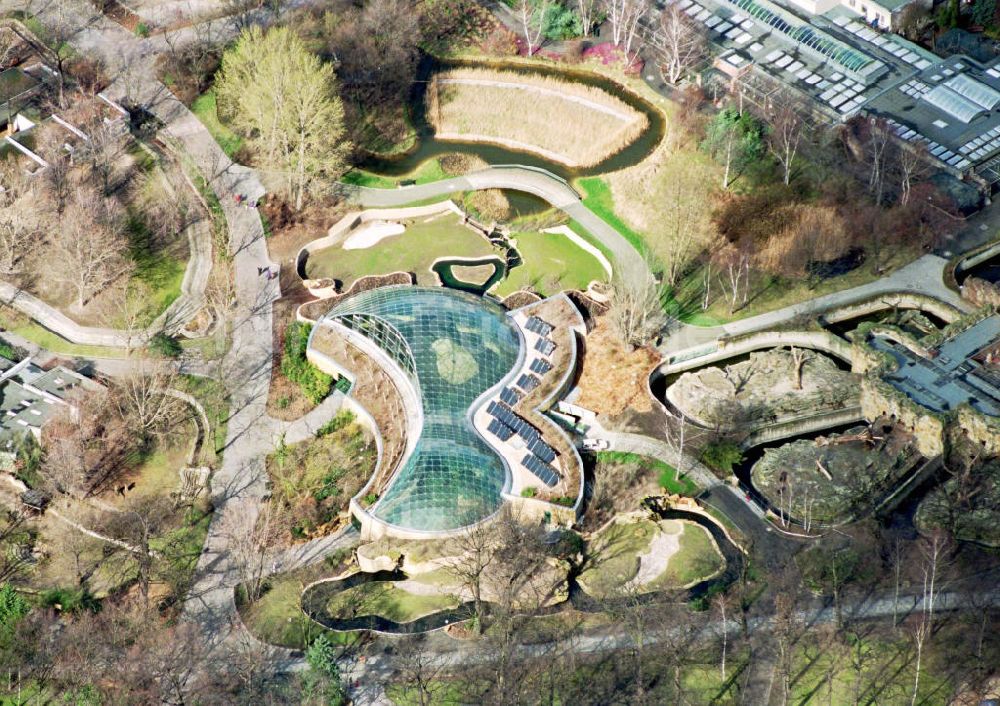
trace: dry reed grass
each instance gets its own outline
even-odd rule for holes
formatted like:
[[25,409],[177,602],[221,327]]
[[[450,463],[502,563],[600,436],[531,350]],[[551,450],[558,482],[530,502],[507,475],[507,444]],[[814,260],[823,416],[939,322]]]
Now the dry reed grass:
[[644,115],[619,99],[597,88],[552,78],[488,69],[459,69],[438,74],[428,90],[428,116],[439,137],[498,143],[512,148],[528,150],[567,165],[579,167],[597,164],[634,141],[646,127],[648,121]]

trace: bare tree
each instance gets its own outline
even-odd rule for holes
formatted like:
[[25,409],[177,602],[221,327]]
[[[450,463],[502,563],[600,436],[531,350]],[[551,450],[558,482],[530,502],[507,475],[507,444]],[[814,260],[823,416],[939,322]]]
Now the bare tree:
[[575,4],[578,16],[579,16],[583,30],[584,36],[590,36],[595,26],[600,8],[601,0],[576,0]]
[[882,206],[884,201],[886,177],[888,162],[891,131],[887,123],[882,119],[875,119],[868,124],[868,137],[866,145],[866,155],[869,167],[868,191],[877,206]]
[[620,340],[627,345],[635,347],[647,344],[657,336],[666,328],[668,321],[662,305],[660,287],[646,271],[633,271],[633,267],[625,266],[618,269],[615,277],[608,314],[609,320]]
[[749,297],[749,281],[751,258],[750,249],[746,243],[740,242],[727,244],[720,249],[716,251],[716,258],[720,270],[723,289],[728,289],[729,307],[731,314],[746,304]]
[[[120,224],[109,221],[111,202],[78,189],[76,203],[78,209],[72,218],[63,218],[51,239],[57,266],[52,273],[56,278],[74,289],[76,293],[76,308],[82,308],[93,295],[129,273],[131,262],[126,256],[128,244]],[[90,215],[93,220],[83,215]]]
[[449,564],[448,571],[454,575],[471,594],[473,598],[476,628],[480,633],[483,629],[486,617],[484,603],[482,598],[483,582],[485,574],[496,558],[497,550],[497,542],[495,530],[490,523],[478,523],[469,527],[455,540],[459,553]]
[[176,373],[172,366],[161,361],[145,358],[135,358],[126,375],[116,377],[113,382],[111,400],[130,432],[139,438],[147,438],[151,435],[165,435],[175,431],[175,425],[182,419],[184,411],[183,402],[170,392],[175,383]]
[[896,151],[897,156],[896,160],[900,183],[900,204],[905,206],[909,203],[914,182],[922,178],[928,169],[926,148],[922,144],[915,146],[906,145],[898,147]]
[[604,0],[604,8],[611,26],[613,43],[623,51],[627,66],[633,63],[638,56],[640,48],[639,32],[641,27],[641,21],[649,10],[650,6],[648,0]]
[[792,346],[790,350],[792,361],[792,375],[793,389],[798,390],[802,390],[802,378],[803,366],[811,356],[807,350],[798,347]]
[[676,0],[671,0],[659,14],[658,22],[653,34],[652,43],[660,73],[664,80],[675,85],[685,74],[705,58],[707,49],[707,41],[703,31],[680,7]]
[[532,57],[539,47],[540,49],[544,28],[544,18],[550,7],[550,0],[519,0],[515,6],[515,11],[520,21],[525,41],[527,45],[527,54]]
[[222,533],[228,540],[229,551],[245,591],[248,602],[255,602],[262,594],[266,576],[267,556],[277,545],[284,533],[282,511],[278,503],[267,502],[259,506],[248,500],[230,501],[223,510]]
[[11,275],[21,272],[31,244],[37,238],[38,228],[30,209],[26,203],[19,202],[0,210],[0,274]]
[[782,167],[783,173],[783,184],[789,185],[795,160],[805,133],[805,123],[802,117],[804,108],[793,94],[787,91],[781,91],[774,100],[775,106],[770,119],[771,130],[768,135],[768,145],[772,154]]
[[409,687],[419,706],[430,706],[436,702],[435,696],[442,686],[440,679],[444,666],[440,658],[423,644],[425,638],[419,635],[410,637],[399,643],[396,655],[396,662],[402,682]]

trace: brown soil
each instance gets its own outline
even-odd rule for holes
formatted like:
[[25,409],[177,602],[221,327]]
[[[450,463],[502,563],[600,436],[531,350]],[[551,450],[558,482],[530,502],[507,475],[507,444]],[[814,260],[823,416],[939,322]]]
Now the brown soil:
[[310,295],[300,285],[297,292],[283,297],[273,304],[273,329],[272,376],[267,405],[267,413],[274,418],[286,421],[294,421],[316,407],[305,396],[297,385],[288,379],[281,371],[281,360],[284,348],[285,329],[295,320],[295,312],[299,305],[310,299]]
[[601,415],[613,418],[619,417],[627,412],[644,414],[654,411],[654,404],[647,385],[649,373],[660,358],[652,349],[641,348],[633,351],[617,340],[608,323],[599,319],[594,329],[587,337],[581,375],[578,384],[580,394],[576,403]]

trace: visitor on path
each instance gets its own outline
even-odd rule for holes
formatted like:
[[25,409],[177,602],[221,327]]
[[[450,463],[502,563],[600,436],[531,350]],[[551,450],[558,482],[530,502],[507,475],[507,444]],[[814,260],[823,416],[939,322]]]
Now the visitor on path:
[[257,273],[259,277],[267,268],[259,266],[257,268]]

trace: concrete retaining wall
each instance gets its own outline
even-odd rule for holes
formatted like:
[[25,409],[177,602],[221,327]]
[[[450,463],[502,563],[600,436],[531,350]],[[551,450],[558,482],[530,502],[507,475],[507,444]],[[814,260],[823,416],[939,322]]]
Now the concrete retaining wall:
[[754,432],[747,437],[740,445],[742,449],[748,449],[758,445],[803,434],[815,432],[864,419],[861,406],[857,406],[806,416],[772,425]]
[[[793,346],[817,350],[834,356],[848,363],[852,362],[851,347],[849,343],[829,332],[793,331],[767,331],[731,339],[719,339],[714,349],[706,344],[704,355],[688,358],[684,357],[684,352],[672,357],[658,368],[659,375],[668,375],[692,369],[761,349]],[[681,358],[676,362],[671,362],[676,358]]]
[[882,296],[866,301],[834,308],[826,312],[820,317],[821,321],[831,324],[880,311],[896,308],[925,311],[949,323],[960,317],[963,313],[953,306],[932,297],[911,293],[898,293]]

